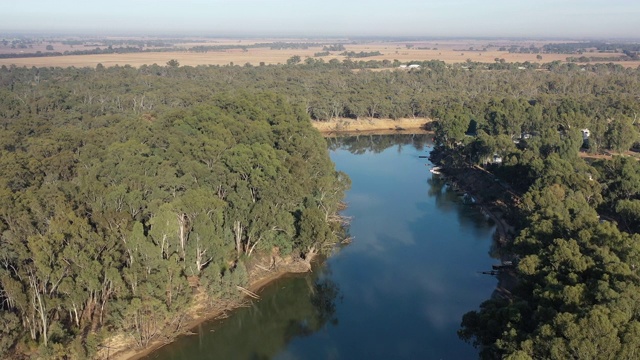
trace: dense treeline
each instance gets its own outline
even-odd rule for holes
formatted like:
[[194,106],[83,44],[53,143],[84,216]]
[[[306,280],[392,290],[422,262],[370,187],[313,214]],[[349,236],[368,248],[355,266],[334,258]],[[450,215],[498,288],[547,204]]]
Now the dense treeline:
[[[546,96],[494,99],[478,108],[471,103],[457,104],[437,114],[436,140],[444,154],[443,163],[449,167],[487,166],[507,188],[521,194],[516,217],[510,219],[517,228],[515,241],[506,249],[516,257],[518,282],[510,296],[491,299],[482,304],[479,310],[464,315],[460,336],[481,348],[481,357],[489,359],[596,359],[638,359],[640,319],[640,233],[640,163],[636,158],[618,156],[589,163],[578,155],[586,146],[624,151],[640,140],[637,116],[637,98],[630,97],[624,102],[616,95],[602,94],[591,97],[575,93],[553,100]],[[583,131],[584,127],[590,129],[588,138]]]
[[323,46],[323,51],[344,51],[346,50],[343,44],[334,44],[332,45],[327,45]]
[[596,57],[592,56],[568,57],[566,59],[567,62],[577,62],[581,63],[609,61],[613,62],[624,61],[632,61],[640,59],[637,56],[637,55],[633,55],[627,56],[628,55],[601,57],[601,56]]
[[[320,59],[310,58],[295,66],[203,66],[172,69],[154,65],[135,68],[119,67],[100,70],[110,74],[112,80],[102,84],[103,89],[96,89],[88,84],[78,87],[84,97],[82,106],[94,108],[130,108],[135,106],[137,111],[149,111],[160,104],[169,103],[173,106],[188,106],[209,93],[242,88],[254,88],[282,93],[290,100],[304,106],[311,117],[317,120],[328,120],[336,117],[357,118],[374,118],[427,117],[462,104],[479,114],[490,101],[499,102],[503,99],[522,99],[539,103],[536,108],[543,112],[540,117],[550,117],[549,121],[557,121],[566,108],[572,123],[606,122],[619,112],[630,118],[640,109],[635,97],[640,87],[640,71],[609,64],[599,64],[583,67],[572,64],[549,63],[541,67],[549,71],[522,70],[512,64],[485,64],[473,63],[450,67],[439,61],[411,62],[422,66],[420,70],[378,72],[362,71],[371,62],[346,60],[341,62],[335,59],[325,62]],[[52,76],[56,69],[24,70],[15,71],[28,77]],[[173,93],[165,89],[149,86],[149,81],[174,82],[179,85]],[[393,66],[391,61],[374,61],[376,66]],[[126,87],[127,91],[114,97],[121,85]],[[76,72],[89,71],[76,68]]]
[[320,43],[309,43],[287,42],[274,42],[272,43],[238,44],[218,45],[203,45],[186,48],[182,47],[177,49],[184,51],[197,52],[219,51],[223,51],[235,49],[241,49],[246,51],[250,48],[268,48],[272,50],[295,49],[307,49],[310,47],[319,47],[323,45]]
[[129,46],[141,48],[146,47],[172,47],[175,43],[179,43],[185,41],[180,39],[159,39],[155,40],[151,39],[95,39],[73,40],[66,39],[68,40],[62,40],[61,43],[67,45],[79,45],[87,47],[104,46],[121,47],[125,47]]
[[636,53],[640,51],[640,44],[636,43],[618,43],[612,42],[612,43],[593,41],[587,42],[563,43],[545,44],[542,49],[546,53],[581,53],[588,52],[589,49],[594,49],[599,52],[632,52]]
[[384,55],[378,51],[367,52],[361,51],[357,53],[353,51],[345,51],[339,54],[350,58],[360,58],[377,56]]
[[640,162],[632,158],[616,157],[612,160],[602,160],[590,165],[576,155],[582,142],[579,134],[550,130],[538,138],[533,137],[517,146],[484,134],[464,148],[478,159],[485,149],[506,153],[505,161],[495,173],[515,187],[526,189],[519,206],[520,230],[510,250],[519,260],[517,271],[519,282],[508,298],[492,299],[482,304],[480,310],[468,313],[463,317],[461,337],[481,347],[483,358],[531,359],[536,358],[563,359],[633,359],[638,357],[640,320],[640,280],[638,273],[640,262],[640,237],[637,225],[640,218]]
[[0,54],[0,58],[14,58],[37,57],[50,57],[72,55],[81,55],[104,54],[124,54],[128,53],[151,52],[160,51],[157,49],[144,49],[137,47],[133,47],[129,46],[125,47],[114,47],[110,46],[105,48],[96,47],[92,49],[74,50],[68,50],[63,52],[53,51],[42,52],[41,50],[34,53],[8,53]]
[[[451,66],[439,61],[412,61],[411,64],[422,65],[420,70],[373,73],[363,69],[399,67],[400,61],[328,60],[307,58],[298,66],[286,68],[279,66],[208,66],[186,67],[170,70],[158,65],[145,66],[135,69],[124,66],[106,70],[114,80],[104,84],[106,91],[99,92],[84,85],[89,101],[95,102],[94,94],[98,94],[111,105],[114,100],[108,90],[121,85],[115,81],[123,76],[134,79],[120,99],[145,96],[147,107],[153,107],[170,95],[166,91],[145,85],[152,79],[162,78],[158,81],[176,81],[182,85],[176,93],[189,105],[189,91],[196,89],[211,92],[256,86],[269,89],[301,102],[314,120],[328,120],[336,117],[357,118],[363,117],[388,118],[431,116],[434,105],[447,107],[449,103],[462,103],[471,101],[482,106],[488,102],[488,98],[517,98],[546,100],[553,102],[566,97],[581,106],[591,119],[598,113],[603,114],[608,107],[607,101],[633,103],[633,109],[637,109],[633,94],[638,93],[640,71],[610,64],[597,64],[585,66],[555,62],[540,65],[536,63],[482,63],[472,62]],[[16,70],[35,81],[46,76],[53,76],[55,68],[31,70],[29,75],[24,69]],[[204,86],[205,81],[211,84],[210,89]],[[75,69],[79,74],[87,70]]]
[[[85,45],[85,49],[79,50],[67,50],[63,52],[58,52],[50,51],[44,52],[40,51],[29,53],[20,52],[0,54],[0,58],[48,57],[53,56],[104,54],[119,54],[132,53],[155,52],[174,52],[178,51],[202,53],[213,52],[220,52],[239,49],[246,51],[251,48],[268,48],[272,50],[295,49],[307,49],[310,47],[321,47],[322,43],[273,42],[275,43],[237,44],[215,45],[201,45],[189,47],[177,46],[159,41],[155,42],[130,40],[125,42],[115,41],[101,41],[97,44],[89,45]],[[70,42],[63,42],[64,45]],[[123,47],[123,43],[128,45]],[[72,42],[72,45],[77,43]]]
[[[507,51],[511,53],[523,53],[546,54],[578,54],[598,52],[599,53],[614,53],[621,52],[627,55],[621,60],[636,60],[640,51],[640,44],[633,43],[589,41],[587,42],[557,43],[544,44],[541,48],[534,45],[524,46],[513,45],[508,47],[500,47],[498,51]],[[472,48],[465,51],[472,51]]]
[[[294,66],[165,66],[74,68],[0,68],[0,160],[2,164],[0,228],[0,352],[17,344],[25,351],[39,344],[41,353],[51,358],[62,353],[78,358],[93,354],[102,338],[100,329],[126,331],[142,346],[160,335],[163,329],[178,327],[191,297],[191,286],[199,284],[213,299],[236,295],[235,285],[246,282],[245,258],[260,250],[305,256],[333,238],[340,225],[333,219],[349,179],[334,170],[326,154],[326,144],[311,128],[307,119],[431,117],[438,120],[437,142],[454,149],[465,144],[452,163],[485,163],[497,153],[505,160],[496,172],[523,193],[527,221],[519,241],[525,280],[517,301],[494,308],[513,312],[522,307],[517,339],[531,340],[544,323],[556,321],[552,311],[536,314],[535,322],[527,322],[529,312],[560,305],[563,280],[600,287],[607,294],[594,297],[583,288],[573,314],[579,321],[591,304],[611,304],[610,297],[634,289],[636,236],[621,231],[610,223],[599,224],[596,211],[616,218],[631,231],[637,231],[636,163],[624,159],[591,167],[576,156],[584,140],[578,129],[589,128],[589,149],[627,150],[637,139],[640,84],[640,71],[609,64],[580,67],[574,64],[549,63],[536,70],[513,64],[464,64],[451,66],[438,61],[413,62],[421,69],[375,72],[364,70],[368,66],[393,66],[397,63],[308,59]],[[480,319],[466,333],[505,353],[510,349],[530,349],[498,338],[504,327],[479,335]],[[559,267],[574,265],[555,251],[589,255],[579,273],[557,273]],[[633,317],[615,324],[621,336],[631,336],[619,324],[632,324]]]
[[259,251],[304,257],[335,240],[341,226],[334,217],[349,179],[334,170],[323,139],[313,130],[304,109],[271,92],[190,95],[190,106],[183,106],[174,81],[157,77],[145,79],[144,86],[168,94],[163,103],[141,95],[127,96],[129,86],[138,86],[134,77],[86,69],[2,70],[0,155],[3,171],[0,181],[1,210],[0,215],[0,354],[15,345],[26,352],[39,343],[41,356],[85,358],[94,354],[104,331],[122,331],[132,336],[140,347],[181,325],[192,296],[192,286],[200,286],[212,301],[238,296],[236,285],[246,285],[245,259]]

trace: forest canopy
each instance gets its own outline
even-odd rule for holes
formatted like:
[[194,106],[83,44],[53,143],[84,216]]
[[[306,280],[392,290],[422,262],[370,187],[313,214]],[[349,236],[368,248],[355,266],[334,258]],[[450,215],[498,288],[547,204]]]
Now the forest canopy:
[[[500,185],[503,193],[512,198],[506,217],[514,227],[512,242],[507,242],[501,251],[517,265],[507,276],[514,284],[480,305],[480,309],[464,315],[459,335],[479,348],[482,359],[637,359],[640,344],[636,335],[640,325],[639,291],[640,247],[640,161],[630,147],[639,141],[637,99],[631,96],[627,107],[618,101],[620,94],[602,94],[592,97],[593,103],[584,102],[587,97],[574,93],[554,99],[545,97],[492,99],[476,110],[467,103],[438,111],[435,136],[438,156],[445,172],[466,174],[479,169]],[[614,156],[597,158],[585,155],[587,151],[597,152],[607,148]],[[605,101],[609,104],[599,115],[595,102]],[[498,204],[504,200],[497,197],[491,203]]]
[[179,327],[192,297],[193,283],[198,284],[213,301],[238,296],[236,285],[246,286],[245,259],[258,252],[304,257],[335,241],[342,227],[333,220],[350,180],[333,168],[324,139],[312,128],[304,109],[271,92],[222,92],[200,97],[188,106],[175,106],[179,99],[174,82],[157,77],[145,79],[147,88],[170,94],[172,104],[155,103],[144,95],[126,94],[134,79],[98,70],[74,69],[2,70],[0,161],[4,170],[0,179],[1,210],[0,215],[0,353],[5,353],[18,342],[25,352],[39,344],[41,356],[83,358],[93,356],[104,331],[120,331],[130,335],[140,347],[161,336],[164,330]]
[[[525,285],[511,304],[489,302],[466,320],[463,335],[488,349],[488,354],[568,355],[570,345],[556,341],[556,347],[539,348],[536,342],[568,336],[571,323],[593,324],[611,312],[612,298],[623,314],[603,326],[614,326],[621,345],[637,331],[637,310],[631,305],[636,289],[637,230],[639,192],[637,161],[624,158],[589,165],[577,156],[579,151],[624,153],[638,141],[640,70],[611,65],[474,63],[448,65],[439,61],[411,62],[420,68],[374,72],[366,69],[397,65],[389,61],[307,59],[280,66],[178,66],[125,66],[86,68],[0,68],[0,233],[0,354],[15,349],[48,357],[86,358],[94,354],[108,331],[123,331],[143,347],[167,329],[180,326],[195,283],[214,300],[237,296],[236,285],[247,284],[246,260],[257,253],[275,251],[301,258],[334,241],[342,228],[334,218],[350,179],[331,165],[326,143],[309,123],[334,119],[428,117],[436,121],[436,142],[458,154],[450,162],[464,166],[487,165],[495,155],[504,161],[491,170],[522,195],[522,232],[516,241]],[[614,217],[623,229],[597,221],[599,213]],[[575,341],[588,338],[575,331]],[[535,322],[524,322],[535,313]]]

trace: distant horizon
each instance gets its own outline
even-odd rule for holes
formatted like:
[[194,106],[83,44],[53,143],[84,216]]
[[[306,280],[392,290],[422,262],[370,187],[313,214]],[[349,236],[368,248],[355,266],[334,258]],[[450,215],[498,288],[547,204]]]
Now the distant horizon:
[[490,0],[479,2],[472,0],[398,0],[394,2],[375,0],[326,0],[322,2],[303,0],[185,0],[181,1],[155,0],[113,0],[108,3],[91,0],[80,2],[69,0],[49,1],[45,0],[12,1],[0,0],[3,10],[3,21],[0,25],[0,33],[47,34],[83,34],[101,36],[185,36],[249,38],[262,37],[290,37],[303,38],[336,37],[377,37],[482,38],[551,39],[639,39],[637,20],[640,16],[640,2],[633,0],[541,0],[534,1]]
[[124,32],[67,31],[51,32],[39,30],[5,31],[0,30],[0,39],[8,37],[29,37],[52,38],[56,39],[77,37],[87,39],[126,38],[184,39],[229,39],[248,40],[271,39],[314,40],[365,40],[398,41],[475,40],[538,41],[571,41],[582,42],[597,41],[610,42],[614,41],[629,42],[640,42],[640,34],[634,37],[593,37],[545,36],[454,36],[405,35],[351,35],[347,34],[341,35],[277,34],[210,34],[193,32],[175,32],[159,33],[138,31]]

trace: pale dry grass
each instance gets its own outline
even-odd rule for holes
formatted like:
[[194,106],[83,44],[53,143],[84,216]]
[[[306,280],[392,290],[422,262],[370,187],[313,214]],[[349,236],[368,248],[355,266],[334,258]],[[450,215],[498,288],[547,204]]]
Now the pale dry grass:
[[[246,51],[239,49],[204,53],[182,52],[169,52],[95,55],[73,55],[69,56],[8,59],[0,59],[0,65],[33,66],[40,67],[55,66],[94,67],[99,63],[105,66],[130,65],[135,67],[154,64],[163,65],[171,59],[176,59],[183,65],[195,66],[200,65],[244,65],[248,63],[255,66],[262,62],[266,64],[284,64],[291,57],[297,55],[304,59],[322,51],[322,45],[305,49],[272,50],[267,47],[261,48],[251,48]],[[396,42],[374,42],[362,44],[344,44],[347,51],[362,52],[370,52],[379,51],[382,55],[371,57],[351,59],[355,61],[380,60],[398,60],[402,62],[432,60],[440,60],[449,63],[462,63],[468,60],[483,62],[494,62],[496,58],[503,59],[507,62],[533,62],[544,63],[554,61],[565,62],[567,57],[578,55],[573,54],[542,54],[542,60],[537,60],[537,54],[519,54],[496,50],[502,46],[508,47],[512,45],[525,46],[535,45],[539,47],[550,41],[518,42],[503,40],[486,41],[472,40],[440,40],[442,41]],[[196,39],[191,41],[175,45],[181,47],[227,45],[250,45],[258,43],[287,42],[305,42],[332,43],[326,40],[278,39]],[[333,51],[330,56],[321,57],[326,63],[333,58],[342,61],[346,58]],[[640,61],[616,62],[625,67],[640,67]],[[583,56],[596,57],[607,57],[621,55],[612,54],[587,53]],[[490,44],[493,46],[487,51],[469,51],[469,48],[482,49]],[[413,45],[413,48],[407,48],[406,44]],[[54,48],[58,51],[58,44],[54,44]]]
[[377,130],[385,131],[390,130],[394,131],[399,130],[408,130],[423,129],[425,125],[433,121],[429,118],[424,118],[419,117],[415,118],[385,119],[372,119],[364,118],[358,119],[338,118],[327,121],[312,121],[312,126],[322,133],[351,132],[356,132],[360,131],[364,132],[379,131]]

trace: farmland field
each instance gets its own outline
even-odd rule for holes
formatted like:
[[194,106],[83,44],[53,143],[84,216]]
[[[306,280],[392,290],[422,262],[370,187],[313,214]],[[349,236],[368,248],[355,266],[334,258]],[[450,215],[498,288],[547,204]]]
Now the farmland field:
[[[497,59],[503,59],[507,62],[532,62],[545,63],[555,61],[565,62],[567,58],[576,54],[541,54],[542,59],[537,59],[537,54],[511,53],[498,49],[515,45],[528,47],[532,45],[540,47],[550,41],[477,40],[388,41],[376,41],[353,43],[343,40],[278,39],[195,39],[174,45],[177,51],[153,52],[143,52],[115,54],[73,55],[0,59],[0,65],[32,66],[93,67],[100,63],[105,66],[126,65],[136,66],[156,64],[161,65],[172,59],[178,60],[181,65],[227,65],[231,63],[236,65],[283,64],[293,56],[299,56],[303,60],[323,51],[322,46],[341,42],[348,52],[380,52],[382,55],[351,59],[355,61],[364,60],[398,60],[402,62],[432,60],[440,60],[449,63],[460,63],[468,61],[493,62]],[[181,50],[195,46],[250,45],[264,43],[266,47],[250,47],[246,49],[230,49],[218,51],[196,52]],[[267,44],[276,42],[299,43],[317,43],[320,45],[304,49],[271,49]],[[38,51],[45,52],[43,43],[30,48],[18,50],[0,46],[0,54],[15,53],[28,53]],[[80,46],[71,47],[60,43],[51,43],[56,51],[72,51],[82,49],[90,49],[103,46],[84,47]],[[341,51],[332,51],[329,55],[320,57],[326,62],[332,59],[345,60],[345,56],[340,55]],[[587,56],[609,58],[621,55],[616,53],[601,54],[594,51]],[[640,61],[621,61],[616,62],[626,67],[640,67]],[[602,62],[610,62],[607,58]]]

